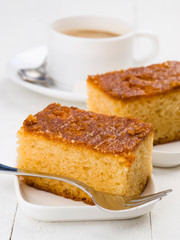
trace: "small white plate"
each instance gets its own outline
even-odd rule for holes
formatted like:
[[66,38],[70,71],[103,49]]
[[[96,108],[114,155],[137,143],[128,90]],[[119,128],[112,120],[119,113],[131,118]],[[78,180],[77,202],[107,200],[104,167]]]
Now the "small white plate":
[[46,56],[47,58],[47,50],[46,46],[42,46],[37,48],[36,48],[25,51],[15,56],[9,61],[8,66],[8,73],[11,79],[15,82],[23,87],[24,87],[38,93],[51,97],[64,100],[76,102],[86,102],[87,98],[86,89],[86,82],[82,82],[77,85],[75,90],[71,92],[69,91],[65,91],[55,86],[50,87],[46,87],[39,85],[26,82],[21,79],[17,73],[18,70],[22,68],[35,68],[39,66],[44,60]]
[[[26,215],[35,219],[43,221],[67,221],[100,220],[130,219],[137,217],[145,214],[151,211],[155,203],[159,201],[159,199],[138,207],[118,212],[107,212],[100,209],[95,206],[91,206],[84,203],[80,201],[75,201],[68,199],[43,191],[38,190],[31,187],[18,180],[18,177],[15,177],[15,185],[17,197],[20,206]],[[155,182],[152,176],[149,180],[147,185],[142,195],[152,194],[156,192]]]
[[178,142],[174,142],[165,144],[158,145],[153,147],[152,158],[153,166],[160,167],[174,167],[180,165],[180,141],[176,141]]

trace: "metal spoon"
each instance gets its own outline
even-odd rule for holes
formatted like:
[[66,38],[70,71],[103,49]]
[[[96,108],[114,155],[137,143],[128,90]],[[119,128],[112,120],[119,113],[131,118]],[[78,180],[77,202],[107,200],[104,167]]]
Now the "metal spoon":
[[35,68],[20,69],[18,70],[18,74],[21,78],[22,80],[35,84],[39,84],[47,87],[54,84],[54,82],[52,78],[47,74],[46,69],[46,57],[39,67]]

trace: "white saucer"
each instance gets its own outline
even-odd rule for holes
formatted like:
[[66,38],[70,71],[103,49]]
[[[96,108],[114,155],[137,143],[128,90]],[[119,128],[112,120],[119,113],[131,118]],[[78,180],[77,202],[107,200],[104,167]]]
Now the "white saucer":
[[[15,185],[17,197],[20,206],[26,215],[35,219],[43,221],[65,221],[102,220],[128,219],[138,217],[147,213],[151,211],[155,203],[159,201],[159,199],[153,201],[142,206],[118,212],[108,212],[101,210],[95,206],[91,206],[79,201],[75,201],[61,197],[55,195],[47,192],[38,190],[30,187],[18,180],[18,177],[15,177]],[[151,177],[142,195],[146,195],[155,193],[156,191],[155,183],[153,177]]]
[[82,83],[82,86],[78,86],[73,92],[67,91],[65,91],[54,86],[49,88],[35,84],[29,83],[22,80],[17,73],[18,69],[23,68],[34,68],[39,66],[43,61],[47,55],[47,50],[46,46],[42,46],[37,48],[36,48],[25,51],[15,56],[9,61],[8,66],[8,73],[11,79],[18,84],[35,92],[51,97],[68,101],[79,102],[86,102],[87,98],[87,94],[85,94],[86,90],[86,83]]
[[176,141],[178,142],[175,142],[159,145],[153,147],[152,159],[153,165],[153,166],[162,167],[174,167],[180,165],[180,141]]

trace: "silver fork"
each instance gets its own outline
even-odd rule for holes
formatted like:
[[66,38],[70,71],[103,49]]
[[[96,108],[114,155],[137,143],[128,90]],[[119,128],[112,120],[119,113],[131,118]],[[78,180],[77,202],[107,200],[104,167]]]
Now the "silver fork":
[[30,176],[44,178],[62,181],[73,185],[79,188],[88,194],[92,199],[96,205],[98,207],[104,210],[115,211],[123,210],[136,207],[144,204],[148,203],[157,199],[160,199],[165,196],[170,192],[172,191],[172,189],[164,190],[164,191],[149,195],[137,197],[129,197],[112,194],[104,192],[98,191],[87,185],[82,182],[72,178],[53,174],[44,173],[27,170],[21,169],[16,168],[0,164],[0,173],[11,174],[9,175],[26,176]]

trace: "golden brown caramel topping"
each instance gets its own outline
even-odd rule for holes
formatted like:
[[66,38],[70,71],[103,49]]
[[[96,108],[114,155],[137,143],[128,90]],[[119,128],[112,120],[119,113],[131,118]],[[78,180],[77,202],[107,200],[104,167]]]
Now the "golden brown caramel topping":
[[26,120],[25,119],[24,124],[28,125],[32,125],[36,123],[37,123],[37,118],[31,114],[30,114]]
[[108,94],[113,97],[119,99],[128,99],[136,97],[145,96],[150,96],[168,92],[169,91],[176,88],[180,88],[180,62],[172,61],[168,61],[161,64],[156,64],[145,67],[134,68],[130,68],[126,70],[117,71],[104,74],[100,75],[90,76],[88,77],[88,81],[94,84]]
[[[51,104],[42,111],[36,114],[34,117],[31,115],[25,120],[23,126],[25,131],[32,132],[39,135],[43,135],[48,138],[57,140],[61,141],[65,141],[74,144],[82,144],[92,148],[98,151],[106,153],[110,153],[129,154],[129,152],[133,150],[140,144],[143,139],[147,137],[150,132],[152,132],[152,128],[150,124],[145,123],[135,118],[128,118],[112,116],[107,116],[102,114],[98,114],[82,110],[72,107],[70,108],[61,106],[60,104]],[[31,121],[31,119],[36,119],[36,121]]]

